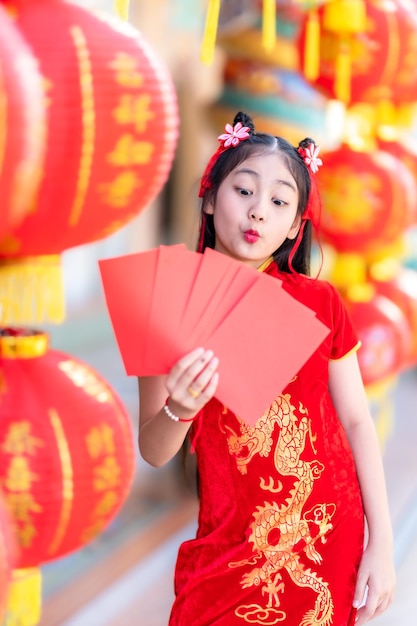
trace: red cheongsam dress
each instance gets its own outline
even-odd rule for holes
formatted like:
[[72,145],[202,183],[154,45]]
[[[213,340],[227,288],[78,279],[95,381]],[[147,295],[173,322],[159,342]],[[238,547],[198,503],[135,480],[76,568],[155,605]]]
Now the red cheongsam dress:
[[[328,360],[339,360],[358,348],[358,342],[339,294],[328,282],[297,275],[278,272],[274,262],[265,271],[282,279],[284,288],[297,299],[312,309],[331,332],[294,378],[253,426],[249,426],[216,399],[209,402],[197,419],[195,444],[198,467],[201,504],[196,538],[181,544],[176,567],[175,582],[176,597],[171,614],[169,626],[238,626],[283,624],[287,626],[349,626],[354,624],[353,597],[357,572],[363,550],[364,518],[362,502],[352,453],[329,394],[328,385]],[[256,322],[249,330],[251,340],[256,338]],[[286,359],[278,350],[277,359]]]

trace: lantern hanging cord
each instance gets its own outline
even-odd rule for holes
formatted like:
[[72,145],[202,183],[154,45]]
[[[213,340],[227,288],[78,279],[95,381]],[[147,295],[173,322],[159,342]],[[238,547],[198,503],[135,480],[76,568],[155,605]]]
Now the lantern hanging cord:
[[126,21],[128,20],[129,10],[129,0],[114,0],[114,10],[117,16]]
[[220,0],[209,0],[209,4],[206,18],[205,27],[201,52],[201,61],[208,65],[212,62],[214,54],[214,50],[216,38],[218,22],[220,10]]
[[263,8],[262,31],[262,43],[264,48],[267,52],[272,51],[275,45],[276,35],[276,4],[275,0],[263,0]]
[[[220,0],[209,0],[206,18],[203,40],[201,48],[201,53],[200,57],[202,62],[207,65],[211,64],[213,60],[220,10]],[[262,43],[265,50],[271,51],[275,45],[276,33],[276,7],[275,0],[263,0],[262,17]]]

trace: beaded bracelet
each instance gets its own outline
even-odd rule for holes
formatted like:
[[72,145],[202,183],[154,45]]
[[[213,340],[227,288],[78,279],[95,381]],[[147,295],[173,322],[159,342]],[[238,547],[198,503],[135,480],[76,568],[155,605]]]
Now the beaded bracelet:
[[190,419],[184,419],[180,418],[172,412],[167,403],[169,398],[168,397],[163,407],[163,409],[168,417],[172,420],[176,422],[181,422],[185,423],[194,421],[194,420],[196,416]]

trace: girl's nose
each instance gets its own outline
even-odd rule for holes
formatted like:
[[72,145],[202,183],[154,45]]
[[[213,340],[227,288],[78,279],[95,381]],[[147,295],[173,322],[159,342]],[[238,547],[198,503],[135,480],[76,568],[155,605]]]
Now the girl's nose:
[[260,206],[255,206],[257,207],[252,207],[249,212],[249,216],[251,220],[256,221],[264,221],[266,217],[265,212],[262,210]]

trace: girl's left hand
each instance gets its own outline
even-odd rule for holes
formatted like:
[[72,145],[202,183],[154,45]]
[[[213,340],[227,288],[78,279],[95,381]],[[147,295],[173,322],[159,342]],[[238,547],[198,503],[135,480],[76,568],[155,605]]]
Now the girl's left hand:
[[383,613],[389,606],[392,602],[395,588],[395,572],[392,557],[385,548],[378,548],[368,545],[363,554],[358,574],[353,605],[355,608],[359,607],[356,620],[356,626],[361,626],[373,618]]
[[169,396],[170,405],[174,413],[182,417],[186,415],[196,415],[201,409],[214,395],[216,391],[219,378],[217,370],[219,362],[218,358],[214,356],[212,350],[205,350],[199,347],[183,357],[173,366],[168,375],[166,381],[166,386]]

